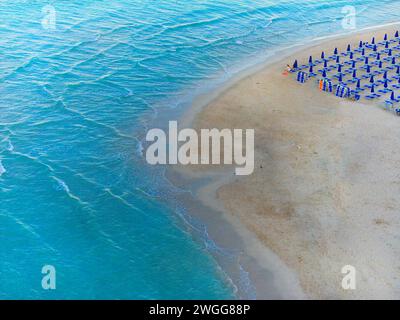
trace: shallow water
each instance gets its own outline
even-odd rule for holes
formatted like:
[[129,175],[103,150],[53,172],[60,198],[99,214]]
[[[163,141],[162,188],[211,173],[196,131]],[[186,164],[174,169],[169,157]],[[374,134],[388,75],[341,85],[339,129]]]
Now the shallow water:
[[[162,113],[188,106],[195,95],[213,88],[247,66],[281,48],[336,33],[351,32],[342,28],[342,7],[349,4],[345,1],[176,1],[166,0],[76,1],[2,1],[0,7],[0,298],[234,298],[237,285],[242,297],[257,298],[245,271],[242,279],[233,279],[234,286],[210,253],[219,254],[201,222],[188,219],[186,210],[176,198],[185,191],[173,187],[163,176],[162,168],[151,168],[144,163],[141,153],[141,140],[146,129]],[[357,28],[397,21],[400,4],[392,1],[367,1],[351,1],[357,9]],[[41,288],[41,267],[47,264],[55,265],[57,272],[57,290],[47,292]],[[43,19],[55,9],[55,24]],[[192,239],[194,229],[202,234],[201,241]]]

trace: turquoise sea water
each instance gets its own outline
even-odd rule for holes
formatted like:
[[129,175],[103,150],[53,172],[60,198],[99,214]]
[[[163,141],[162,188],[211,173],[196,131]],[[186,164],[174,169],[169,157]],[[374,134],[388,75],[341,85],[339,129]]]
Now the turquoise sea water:
[[[399,17],[400,3],[391,1],[320,1],[146,0],[72,0],[42,1],[0,0],[0,298],[144,298],[215,298],[219,299],[237,297],[235,286],[239,288],[242,297],[257,298],[244,270],[240,279],[230,279],[214,259],[215,255],[233,256],[213,244],[201,222],[189,219],[188,213],[176,197],[186,191],[174,187],[163,177],[163,169],[146,166],[141,153],[141,141],[146,130],[163,113],[187,107],[195,95],[213,88],[242,68],[268,56],[278,49],[336,33],[349,32],[341,27],[342,7],[350,4],[356,7],[358,28],[396,21]],[[55,265],[57,272],[57,290],[47,292],[41,288],[41,267],[47,264]],[[54,8],[56,15],[55,24],[42,22]]]

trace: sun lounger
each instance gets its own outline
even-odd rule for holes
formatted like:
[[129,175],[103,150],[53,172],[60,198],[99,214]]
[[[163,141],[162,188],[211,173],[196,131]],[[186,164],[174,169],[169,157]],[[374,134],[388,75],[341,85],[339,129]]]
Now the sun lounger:
[[393,91],[394,90],[387,88],[382,89],[378,90],[378,92],[385,94]]
[[368,100],[370,100],[375,99],[380,97],[380,95],[375,93],[373,93],[364,97]]

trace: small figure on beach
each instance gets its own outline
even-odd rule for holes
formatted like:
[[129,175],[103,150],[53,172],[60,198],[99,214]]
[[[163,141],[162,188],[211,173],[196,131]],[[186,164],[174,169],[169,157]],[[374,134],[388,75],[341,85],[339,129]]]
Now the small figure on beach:
[[292,68],[288,63],[285,69],[282,74],[284,75],[288,75],[292,70]]

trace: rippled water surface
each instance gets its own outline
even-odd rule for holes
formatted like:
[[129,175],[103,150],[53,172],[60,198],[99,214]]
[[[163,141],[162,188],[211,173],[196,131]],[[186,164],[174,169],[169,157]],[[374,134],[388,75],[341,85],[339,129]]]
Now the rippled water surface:
[[[248,297],[255,298],[251,283],[234,280],[234,286],[209,252],[213,250],[205,231],[203,241],[193,240],[191,228],[181,221],[186,212],[175,198],[182,192],[168,184],[161,171],[145,165],[141,155],[141,140],[148,125],[163,112],[188,105],[195,94],[210,89],[260,57],[266,57],[277,49],[335,33],[345,32],[341,26],[342,7],[350,4],[356,7],[358,28],[397,21],[400,3],[392,1],[320,1],[146,0],[98,0],[16,1],[0,0],[0,298],[229,298],[235,296],[235,285]],[[46,264],[55,265],[57,272],[57,290],[49,292],[41,289],[41,267]],[[55,24],[45,18],[54,11],[56,15]],[[196,229],[202,230],[201,223],[197,222]]]

